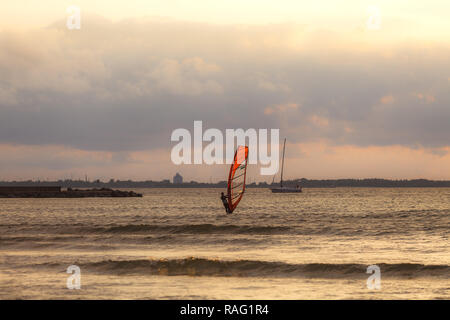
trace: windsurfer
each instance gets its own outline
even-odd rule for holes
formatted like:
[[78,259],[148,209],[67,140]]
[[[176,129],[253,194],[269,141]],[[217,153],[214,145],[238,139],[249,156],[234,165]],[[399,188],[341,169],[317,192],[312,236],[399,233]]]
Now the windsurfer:
[[224,192],[221,192],[221,199],[228,215],[230,212],[231,214],[229,206],[227,199],[227,198],[224,194]]

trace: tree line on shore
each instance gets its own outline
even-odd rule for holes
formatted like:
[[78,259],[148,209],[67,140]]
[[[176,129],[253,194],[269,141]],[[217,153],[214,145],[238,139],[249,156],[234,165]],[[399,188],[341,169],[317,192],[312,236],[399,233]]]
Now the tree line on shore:
[[[169,180],[156,181],[148,180],[144,181],[122,180],[111,179],[107,181],[93,180],[95,181],[65,179],[67,180],[45,181],[36,180],[16,181],[0,181],[0,186],[60,186],[64,188],[226,188],[228,182],[222,181],[215,183],[209,183],[192,181],[179,184],[170,182]],[[299,185],[304,188],[324,188],[347,187],[450,187],[450,180],[429,180],[425,179],[401,180],[377,179],[378,178],[366,179],[332,179],[318,180],[301,178],[303,179],[298,179],[282,181],[284,186],[294,186]],[[279,183],[253,182],[246,185],[249,188],[266,188],[279,185]]]

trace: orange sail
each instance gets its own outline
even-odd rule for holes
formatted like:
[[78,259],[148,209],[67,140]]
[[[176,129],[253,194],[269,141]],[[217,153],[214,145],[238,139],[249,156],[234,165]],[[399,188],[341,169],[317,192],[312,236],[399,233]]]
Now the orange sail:
[[240,201],[241,200],[245,190],[245,185],[248,155],[248,146],[239,146],[235,153],[233,162],[230,168],[228,182],[227,193],[227,197],[230,213],[234,211]]

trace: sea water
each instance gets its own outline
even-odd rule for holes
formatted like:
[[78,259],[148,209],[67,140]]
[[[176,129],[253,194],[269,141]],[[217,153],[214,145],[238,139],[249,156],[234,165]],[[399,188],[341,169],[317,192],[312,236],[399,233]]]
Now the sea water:
[[[450,188],[356,188],[306,189],[300,194],[273,194],[267,189],[248,189],[234,214],[226,215],[220,199],[220,189],[134,189],[144,194],[143,198],[25,199],[0,199],[0,299],[393,299],[450,299]],[[378,266],[381,287],[375,288],[368,285],[367,280],[373,274],[367,273],[368,266]],[[80,288],[69,288],[68,278],[76,276]],[[67,273],[69,266],[79,267],[79,274]]]

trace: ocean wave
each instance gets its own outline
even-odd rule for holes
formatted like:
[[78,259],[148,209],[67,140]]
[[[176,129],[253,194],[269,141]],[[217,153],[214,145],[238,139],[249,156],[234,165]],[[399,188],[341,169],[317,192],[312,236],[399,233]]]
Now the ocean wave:
[[227,225],[205,224],[162,225],[136,224],[130,224],[128,225],[121,225],[106,227],[90,228],[88,232],[92,233],[129,234],[138,234],[142,233],[161,234],[175,235],[180,234],[224,234],[239,235],[241,234],[254,235],[325,235],[344,236],[351,235],[351,236],[360,235],[376,236],[380,234],[398,234],[398,231],[392,228],[383,230],[366,228],[362,225],[360,229],[354,225],[334,226],[312,225],[307,226],[295,225],[286,226],[280,225]]
[[[276,262],[252,260],[226,260],[189,257],[191,258],[171,259],[110,260],[88,263],[82,267],[86,270],[103,273],[126,274],[139,274],[173,276],[213,276],[236,277],[268,277],[317,278],[367,278],[368,274],[366,273],[367,265],[359,264],[332,264],[322,263],[300,264],[292,264],[281,262]],[[450,277],[450,265],[429,265],[405,263],[393,264],[380,263],[381,277],[405,277],[409,278],[424,277]]]
[[106,228],[103,231],[107,233],[127,233],[150,232],[161,232],[173,234],[180,233],[205,234],[219,233],[240,234],[279,234],[288,233],[292,228],[285,226],[261,226],[239,225],[225,225],[203,224],[173,225],[150,225],[142,224],[140,225],[125,225]]
[[26,238],[13,238],[19,234],[25,234],[29,236],[55,235],[74,236],[105,236],[105,233],[109,236],[146,235],[168,235],[172,236],[181,235],[213,235],[217,234],[230,235],[304,235],[325,236],[329,235],[336,236],[364,236],[399,235],[416,231],[420,232],[424,231],[435,234],[446,234],[450,231],[448,224],[442,223],[425,224],[420,221],[412,221],[403,223],[404,229],[394,228],[392,224],[372,223],[357,221],[343,221],[339,223],[327,220],[326,222],[316,221],[311,221],[300,224],[296,221],[286,221],[272,225],[266,224],[222,224],[207,223],[167,224],[108,224],[104,225],[86,224],[40,224],[20,226],[11,225],[6,228],[0,226],[0,241],[26,241]]

